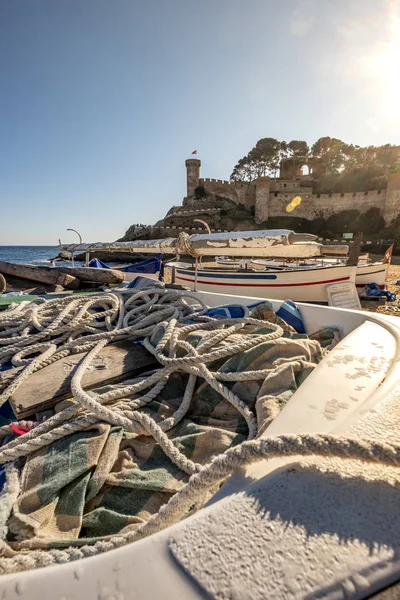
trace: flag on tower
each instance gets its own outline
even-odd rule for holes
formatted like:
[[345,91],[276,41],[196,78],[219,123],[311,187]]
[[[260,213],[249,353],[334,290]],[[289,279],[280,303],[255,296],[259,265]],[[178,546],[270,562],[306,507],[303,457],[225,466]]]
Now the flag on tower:
[[196,150],[191,153],[193,155],[197,154],[197,150]]

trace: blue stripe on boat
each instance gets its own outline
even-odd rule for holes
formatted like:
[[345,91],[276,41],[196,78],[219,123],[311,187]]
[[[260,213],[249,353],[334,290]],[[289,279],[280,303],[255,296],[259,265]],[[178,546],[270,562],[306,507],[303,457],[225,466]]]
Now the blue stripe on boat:
[[[242,279],[259,280],[267,280],[265,279],[273,280],[277,279],[277,275],[267,274],[258,275],[248,274],[242,274],[234,273],[230,274],[226,273],[216,273],[202,272],[198,271],[197,277],[218,278]],[[183,274],[194,277],[195,273],[194,271],[189,271],[185,270],[177,269],[178,274]]]

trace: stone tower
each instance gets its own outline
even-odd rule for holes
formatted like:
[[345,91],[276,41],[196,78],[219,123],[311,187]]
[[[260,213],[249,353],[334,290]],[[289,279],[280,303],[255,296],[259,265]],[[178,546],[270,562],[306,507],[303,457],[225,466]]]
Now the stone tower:
[[306,162],[305,158],[303,160],[296,158],[286,158],[281,160],[280,167],[280,178],[285,179],[294,179],[302,176],[302,172],[301,168]]
[[187,173],[187,198],[189,199],[193,197],[195,188],[199,186],[200,173],[201,161],[198,159],[187,159],[185,162]]
[[255,219],[256,223],[260,223],[266,221],[269,215],[269,206],[270,184],[270,178],[267,176],[261,176],[256,181],[256,187],[255,210]]

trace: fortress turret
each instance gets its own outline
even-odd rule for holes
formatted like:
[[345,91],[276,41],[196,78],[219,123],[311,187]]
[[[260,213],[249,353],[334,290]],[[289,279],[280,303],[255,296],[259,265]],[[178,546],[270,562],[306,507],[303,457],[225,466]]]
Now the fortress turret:
[[194,190],[199,186],[200,173],[201,161],[198,159],[186,159],[185,163],[187,171],[187,198],[191,198],[194,194]]

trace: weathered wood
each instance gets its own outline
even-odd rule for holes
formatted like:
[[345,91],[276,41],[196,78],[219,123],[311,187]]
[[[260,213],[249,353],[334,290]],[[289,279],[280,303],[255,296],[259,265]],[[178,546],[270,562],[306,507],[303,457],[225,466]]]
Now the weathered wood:
[[0,272],[4,275],[10,275],[33,281],[38,281],[42,283],[57,285],[61,285],[68,289],[77,289],[79,285],[79,279],[69,274],[64,273],[55,268],[24,264],[17,264],[9,262],[0,261]]
[[88,282],[105,283],[120,283],[124,281],[125,277],[121,271],[109,269],[86,267],[55,267],[56,270],[62,273],[68,274],[78,278],[79,280]]
[[6,290],[7,286],[7,285],[6,281],[4,277],[0,272],[0,293],[4,292]]
[[[17,418],[23,418],[51,407],[62,400],[71,397],[70,388],[72,378],[77,366],[85,355],[84,353],[69,356],[32,374],[17,390],[10,399],[10,403]],[[142,347],[129,341],[122,341],[106,346],[94,361],[91,368],[87,370],[82,380],[83,389],[88,390],[108,384],[116,383],[137,375],[147,370],[151,370],[160,366],[156,359]],[[6,371],[2,379],[4,383],[10,376],[12,371]]]
[[[86,296],[98,295],[100,293],[97,291],[88,291],[84,290],[75,292],[69,291],[64,291],[59,293],[33,294],[25,294],[21,296],[0,296],[0,310],[4,310],[9,308],[12,303],[19,303],[27,301],[32,301],[40,297],[49,300],[68,297],[73,295],[73,297]],[[0,379],[1,381],[1,374]]]

